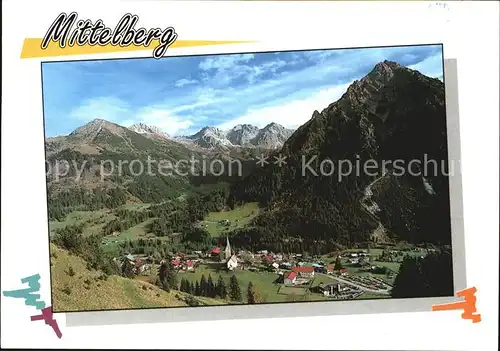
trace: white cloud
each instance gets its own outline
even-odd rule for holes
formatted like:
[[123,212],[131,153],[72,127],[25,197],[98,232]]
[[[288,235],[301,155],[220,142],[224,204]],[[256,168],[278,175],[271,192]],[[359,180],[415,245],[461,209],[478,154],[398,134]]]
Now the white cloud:
[[219,93],[215,90],[210,88],[201,88],[197,91],[192,94],[195,95],[192,103],[185,104],[181,105],[178,105],[174,107],[164,107],[174,114],[193,110],[197,108],[206,106],[211,105],[222,102],[227,100],[227,98],[215,96]]
[[247,75],[247,79],[249,83],[254,83],[255,79],[262,75],[266,73],[274,73],[281,68],[286,66],[287,62],[280,60],[270,61],[257,66],[244,66],[245,69],[241,71],[246,71]]
[[408,68],[419,71],[421,73],[430,77],[437,78],[442,77],[443,73],[443,69],[442,65],[443,65],[442,57],[441,53],[435,54],[437,55],[430,56],[416,64],[408,66]]
[[419,57],[414,53],[406,53],[402,55],[400,60],[403,61],[413,61],[417,59]]
[[332,57],[337,56],[346,51],[347,50],[340,50],[336,49],[338,50],[321,50],[305,51],[301,53],[303,56],[312,61],[318,63],[322,63]]
[[237,64],[241,62],[247,62],[254,58],[254,54],[239,54],[235,55],[222,55],[208,58],[204,60],[199,64],[199,68],[206,71],[212,69],[221,70],[229,69],[233,67]]
[[257,126],[261,128],[272,122],[280,124],[288,128],[296,128],[309,120],[315,110],[321,111],[333,102],[337,101],[347,89],[352,82],[319,90],[314,91],[306,98],[287,101],[281,104],[254,109],[249,110],[246,114],[218,125],[222,129],[228,129],[238,124],[248,123]]
[[274,74],[279,69],[289,64],[289,63],[283,60],[279,59],[272,61],[268,61],[261,64],[249,64],[248,62],[254,58],[254,54],[240,54],[242,55],[219,56],[208,58],[203,61],[199,64],[199,68],[204,71],[201,75],[202,81],[214,87],[227,87],[230,83],[239,78],[243,78],[252,84],[263,74],[268,73]]
[[181,134],[188,130],[194,124],[193,121],[188,118],[175,115],[170,111],[165,109],[157,108],[145,108],[137,113],[138,120],[143,123],[157,126],[159,128],[163,131],[170,135],[176,135]]
[[70,112],[70,118],[76,119],[84,122],[88,122],[94,119],[98,118],[110,121],[117,121],[121,119],[130,112],[128,104],[119,99],[111,97],[101,97],[99,98],[93,98],[85,101]]
[[198,80],[192,79],[184,79],[184,78],[175,82],[174,85],[177,87],[182,87],[184,86],[198,83]]

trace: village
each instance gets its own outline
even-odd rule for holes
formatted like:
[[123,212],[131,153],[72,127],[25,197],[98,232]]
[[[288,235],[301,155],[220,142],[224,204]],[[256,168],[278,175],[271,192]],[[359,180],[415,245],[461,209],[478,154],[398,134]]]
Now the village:
[[[191,273],[195,273],[199,270],[210,273],[236,274],[239,278],[245,276],[260,277],[267,282],[271,282],[272,286],[268,283],[266,289],[275,290],[278,297],[288,295],[301,296],[305,295],[312,296],[316,300],[345,300],[361,298],[379,298],[390,297],[390,291],[404,253],[400,250],[385,250],[381,252],[373,249],[374,254],[365,249],[361,250],[349,250],[333,255],[317,257],[305,257],[301,254],[290,254],[276,253],[261,250],[254,253],[246,250],[233,250],[227,237],[225,248],[219,246],[213,247],[209,252],[195,251],[188,253],[172,254],[171,265],[179,275],[184,275],[188,280]],[[156,275],[158,265],[165,261],[155,262],[150,256],[128,254],[121,259],[114,259],[120,266],[126,262],[131,265],[133,272],[141,279]],[[416,248],[404,254],[422,255],[426,254],[420,249]],[[274,301],[272,296],[269,302]]]

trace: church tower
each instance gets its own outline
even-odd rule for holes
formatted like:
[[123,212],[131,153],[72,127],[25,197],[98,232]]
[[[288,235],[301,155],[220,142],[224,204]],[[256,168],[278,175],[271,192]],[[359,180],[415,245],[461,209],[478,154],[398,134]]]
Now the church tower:
[[227,242],[225,250],[225,257],[226,261],[230,259],[232,255],[232,252],[228,237],[227,238]]

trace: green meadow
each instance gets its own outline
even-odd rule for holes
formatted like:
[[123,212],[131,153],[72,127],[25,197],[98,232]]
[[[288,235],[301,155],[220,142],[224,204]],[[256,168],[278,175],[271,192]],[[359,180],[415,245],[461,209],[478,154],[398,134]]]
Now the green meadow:
[[[257,202],[252,202],[228,211],[214,212],[209,213],[200,223],[210,234],[212,236],[217,237],[227,232],[243,227],[259,214],[260,210]],[[229,223],[222,223],[227,220]]]

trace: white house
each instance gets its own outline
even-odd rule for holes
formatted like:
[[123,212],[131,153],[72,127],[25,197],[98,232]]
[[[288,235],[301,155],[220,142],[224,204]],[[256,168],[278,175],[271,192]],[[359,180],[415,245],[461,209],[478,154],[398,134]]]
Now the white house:
[[284,277],[284,284],[287,285],[291,285],[295,284],[297,276],[298,275],[294,272],[287,272]]
[[234,255],[232,255],[230,259],[227,262],[227,266],[228,270],[232,271],[233,270],[238,266],[238,262],[236,256]]

